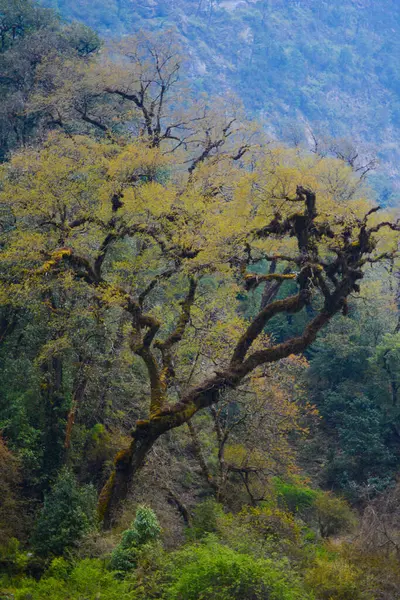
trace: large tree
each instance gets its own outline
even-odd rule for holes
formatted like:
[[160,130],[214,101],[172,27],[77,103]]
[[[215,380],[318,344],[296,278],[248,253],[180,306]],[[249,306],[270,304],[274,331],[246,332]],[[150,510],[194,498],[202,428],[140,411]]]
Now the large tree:
[[[161,435],[190,421],[197,412],[218,403],[226,390],[235,389],[259,368],[306,350],[320,331],[339,311],[346,313],[349,297],[359,292],[366,266],[394,257],[398,225],[386,218],[379,220],[378,210],[363,199],[352,170],[341,162],[277,148],[245,153],[238,161],[236,152],[222,145],[200,160],[190,151],[180,154],[188,169],[176,165],[178,154],[168,154],[145,138],[130,144],[94,141],[87,137],[52,135],[42,149],[22,152],[3,168],[1,201],[10,213],[0,256],[1,303],[47,312],[58,325],[38,357],[53,374],[52,385],[62,386],[62,360],[66,353],[81,356],[81,335],[99,337],[144,364],[146,377],[142,390],[149,399],[142,403],[143,417],[135,423],[131,444],[115,457],[115,468],[100,497],[100,513],[108,525],[155,442]],[[278,343],[266,335],[265,328],[276,315],[305,313],[304,329],[296,336]],[[248,318],[240,309],[243,295],[272,281],[280,285],[267,295],[256,315]]]

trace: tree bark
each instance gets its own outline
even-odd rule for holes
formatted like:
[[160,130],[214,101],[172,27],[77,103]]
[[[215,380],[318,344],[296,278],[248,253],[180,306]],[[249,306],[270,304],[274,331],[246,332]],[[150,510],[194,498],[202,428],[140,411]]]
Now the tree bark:
[[[118,509],[122,502],[127,496],[133,478],[143,465],[148,454],[156,441],[162,434],[187,422],[200,410],[217,403],[223,390],[228,388],[235,389],[244,378],[258,366],[267,363],[275,362],[292,354],[302,353],[315,339],[319,330],[326,324],[334,313],[323,312],[316,317],[306,328],[302,336],[297,337],[262,351],[255,352],[246,360],[241,363],[231,363],[230,368],[222,372],[218,373],[189,390],[178,403],[155,414],[148,420],[138,421],[133,436],[133,440],[129,448],[120,452],[116,457],[113,472],[102,490],[99,501],[99,517],[103,522],[105,528],[109,528],[112,524]],[[288,306],[293,307],[294,301],[292,297],[288,299]],[[255,329],[249,326],[249,337],[253,336]],[[257,328],[261,325],[257,321]]]
[[114,462],[114,470],[102,490],[99,500],[98,510],[99,516],[103,523],[104,528],[110,528],[121,503],[126,497],[128,493],[130,485],[135,475],[143,465],[147,456],[155,442],[162,433],[153,428],[150,421],[137,422],[132,442],[129,448],[118,453]]

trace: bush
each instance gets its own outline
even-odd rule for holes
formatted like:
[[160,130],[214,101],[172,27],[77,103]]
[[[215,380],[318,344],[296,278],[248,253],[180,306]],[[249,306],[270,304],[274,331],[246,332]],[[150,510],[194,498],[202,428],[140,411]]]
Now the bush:
[[135,518],[130,529],[126,530],[123,534],[120,544],[116,547],[112,553],[109,568],[122,576],[136,568],[138,559],[140,553],[145,547],[155,543],[160,536],[161,530],[157,517],[151,508],[144,506],[139,506],[136,512]]
[[65,468],[60,474],[50,493],[46,498],[32,537],[32,543],[35,550],[39,555],[47,556],[51,555],[60,556],[68,552],[75,547],[83,535],[95,527],[96,519],[96,494],[93,486],[85,486],[79,487],[73,474]]
[[298,484],[285,482],[278,478],[274,478],[274,487],[278,502],[281,507],[288,510],[294,514],[298,513],[303,516],[312,508],[318,495],[318,492],[301,483]]
[[264,538],[271,538],[277,541],[287,541],[299,543],[301,531],[292,514],[276,508],[263,504],[256,508],[248,507],[244,508],[239,515],[240,519],[260,535]]
[[198,546],[190,546],[174,554],[171,570],[171,582],[166,591],[165,600],[197,600],[201,599],[214,600],[270,600],[305,600],[309,597],[295,577],[291,575],[289,564],[283,561],[274,561],[267,559],[256,559],[252,556],[239,553],[216,542],[213,538],[209,538],[207,542]]
[[325,538],[351,529],[356,523],[356,519],[351,509],[346,501],[328,492],[324,492],[320,490],[314,490],[302,484],[297,484],[284,482],[278,478],[274,478],[274,486],[277,497],[278,504],[295,515],[296,513],[300,516],[307,522],[315,525],[316,520],[321,536]]
[[0,571],[6,572],[13,575],[24,571],[29,561],[28,553],[23,551],[21,548],[20,542],[15,538],[11,538],[8,543],[0,546]]
[[327,557],[316,558],[316,560],[314,564],[305,576],[306,583],[309,587],[316,595],[319,600],[373,600],[374,596],[369,590],[369,581],[367,576],[358,568],[341,557],[331,558]]
[[192,527],[186,531],[189,539],[200,539],[208,534],[217,532],[219,519],[223,516],[223,509],[221,504],[217,503],[215,499],[210,498],[198,504],[195,508],[193,512]]
[[56,559],[44,577],[39,582],[32,579],[25,579],[20,582],[10,582],[7,588],[3,583],[2,590],[12,598],[19,600],[79,600],[83,599],[88,600],[134,600],[136,596],[129,585],[124,582],[116,582],[111,572],[106,571],[100,560],[87,559],[80,562],[74,567],[70,566],[66,563]]
[[315,501],[315,508],[321,536],[325,538],[351,529],[356,524],[356,518],[347,502],[326,492],[320,492]]

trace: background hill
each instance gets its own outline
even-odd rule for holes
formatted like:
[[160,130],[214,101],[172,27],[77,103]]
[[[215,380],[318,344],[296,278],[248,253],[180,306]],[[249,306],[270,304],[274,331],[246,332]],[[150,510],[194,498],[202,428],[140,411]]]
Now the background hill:
[[334,3],[321,0],[146,0],[139,2],[128,0],[45,0],[45,4],[58,10],[63,17],[83,21],[108,38],[131,33],[140,29],[177,29],[188,54],[191,74],[199,89],[221,95],[231,88],[242,98],[248,110],[264,120],[267,128],[273,135],[292,142],[314,144],[314,135],[319,141],[326,136],[351,139],[361,155],[379,157],[380,167],[371,180],[381,201],[393,203],[400,195],[399,145],[400,118],[400,4],[395,0],[338,0]]

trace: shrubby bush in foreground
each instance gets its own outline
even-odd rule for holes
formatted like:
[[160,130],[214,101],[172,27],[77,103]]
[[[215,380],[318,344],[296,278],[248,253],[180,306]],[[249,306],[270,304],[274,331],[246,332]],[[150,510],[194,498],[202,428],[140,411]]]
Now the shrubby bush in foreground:
[[17,588],[14,587],[15,582],[0,581],[0,588],[11,595],[4,597],[19,600],[100,600],[132,600],[136,597],[131,593],[132,586],[124,582],[116,581],[113,575],[104,567],[104,561],[87,559],[81,561],[73,568],[63,559],[54,559],[48,573],[39,581],[28,578],[21,581]]
[[255,559],[253,556],[236,552],[230,548],[221,544],[216,539],[210,538],[206,543],[198,546],[190,546],[175,554],[171,576],[173,582],[167,589],[165,600],[197,600],[201,598],[212,600],[263,600],[267,598],[271,600],[305,600],[311,597],[305,591],[298,580],[292,575],[289,564],[284,561],[275,561],[267,559]]
[[317,558],[305,575],[306,584],[312,589],[318,600],[374,600],[375,596],[370,589],[371,582],[371,578],[364,572],[360,566],[353,564],[338,554],[330,556],[324,556]]
[[[123,533],[121,541],[110,555],[106,553],[98,559],[83,558],[79,560],[70,553],[69,558],[59,557],[53,559],[44,575],[38,581],[29,576],[29,565],[21,552],[10,546],[10,551],[19,565],[18,569],[10,569],[8,578],[0,579],[0,590],[15,600],[273,600],[394,600],[400,598],[397,589],[396,561],[389,567],[389,558],[378,568],[377,559],[359,546],[359,552],[349,552],[349,546],[337,539],[333,542],[309,535],[311,530],[299,518],[277,506],[271,501],[263,506],[246,508],[236,515],[223,513],[220,505],[208,501],[196,509],[197,537],[178,550],[168,551],[163,548],[160,527],[157,516],[149,507],[139,505],[133,525]],[[212,516],[213,533],[207,533],[202,511]],[[378,577],[382,567],[390,583]]]
[[243,554],[223,545],[215,537],[209,537],[204,543],[191,545],[165,556],[165,561],[160,570],[151,572],[151,565],[148,573],[143,577],[143,563],[140,570],[124,579],[115,578],[116,573],[107,569],[104,561],[97,559],[85,559],[72,566],[63,558],[54,559],[46,573],[40,581],[29,578],[13,581],[0,581],[0,587],[17,600],[95,600],[149,600],[155,598],[162,600],[266,600],[307,600],[312,598],[303,588],[298,578],[292,574],[288,560],[257,559],[249,554]]

